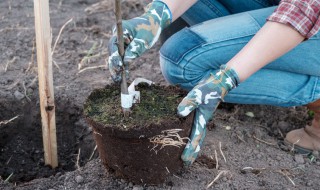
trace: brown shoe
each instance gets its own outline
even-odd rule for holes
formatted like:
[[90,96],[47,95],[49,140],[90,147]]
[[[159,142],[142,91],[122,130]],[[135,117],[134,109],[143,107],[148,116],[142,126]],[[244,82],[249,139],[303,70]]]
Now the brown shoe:
[[318,100],[314,102],[307,105],[308,109],[314,112],[314,118],[310,127],[308,125],[304,128],[291,131],[286,135],[285,142],[293,146],[294,150],[301,154],[308,154],[312,152],[313,151],[320,151],[320,100]]

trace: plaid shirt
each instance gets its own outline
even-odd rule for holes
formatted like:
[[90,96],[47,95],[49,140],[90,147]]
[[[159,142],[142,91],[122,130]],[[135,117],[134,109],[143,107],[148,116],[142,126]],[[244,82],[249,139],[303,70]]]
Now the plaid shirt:
[[307,39],[311,37],[316,34],[319,30],[320,26],[320,17],[319,19],[320,11],[320,0],[282,0],[277,8],[271,16],[267,20],[281,23],[292,26],[296,30]]

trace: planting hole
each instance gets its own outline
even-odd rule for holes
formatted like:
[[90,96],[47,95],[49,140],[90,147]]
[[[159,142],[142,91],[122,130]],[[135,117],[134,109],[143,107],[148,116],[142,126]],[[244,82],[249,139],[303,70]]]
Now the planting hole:
[[[92,136],[91,129],[87,126],[82,117],[82,109],[69,101],[56,98],[56,125],[57,133],[58,155],[59,167],[52,169],[44,164],[44,156],[42,134],[42,129],[40,111],[39,105],[34,100],[30,102],[22,103],[15,101],[9,101],[5,99],[0,99],[0,121],[7,121],[16,116],[17,118],[5,124],[0,124],[0,175],[2,179],[14,183],[20,183],[29,181],[33,179],[47,177],[58,174],[62,174],[67,171],[76,170],[78,166],[82,166],[91,159],[98,157],[96,152],[92,158],[91,155],[94,150],[95,145]],[[78,160],[79,149],[81,150],[80,155]]]

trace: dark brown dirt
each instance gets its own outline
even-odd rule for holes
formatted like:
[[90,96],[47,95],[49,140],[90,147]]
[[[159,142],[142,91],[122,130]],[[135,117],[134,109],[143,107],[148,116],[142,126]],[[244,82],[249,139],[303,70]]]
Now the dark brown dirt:
[[[50,0],[50,9],[53,40],[54,42],[62,26],[68,19],[73,18],[72,22],[65,27],[53,55],[55,96],[57,107],[57,124],[58,134],[59,168],[53,171],[47,167],[43,166],[43,159],[40,117],[38,106],[37,68],[34,49],[34,27],[33,0],[5,0],[0,3],[0,121],[8,120],[18,115],[17,119],[7,124],[0,124],[0,189],[10,190],[59,189],[132,189],[136,190],[169,189],[204,189],[218,174],[222,170],[227,170],[226,174],[222,175],[213,185],[210,189],[320,189],[320,163],[319,158],[313,159],[296,155],[287,147],[282,144],[283,136],[289,131],[296,128],[300,128],[312,121],[305,107],[284,108],[258,105],[238,105],[222,104],[217,111],[213,122],[208,126],[209,130],[201,152],[207,159],[199,159],[190,168],[185,168],[174,175],[168,177],[164,183],[155,186],[139,185],[123,179],[115,178],[114,174],[105,170],[97,154],[90,160],[91,155],[94,151],[94,144],[92,132],[81,115],[83,110],[82,106],[85,100],[94,89],[104,87],[112,82],[105,66],[105,61],[107,54],[106,46],[114,20],[110,1],[92,10],[92,6],[99,0]],[[160,71],[158,55],[159,43],[131,65],[131,80],[141,76],[162,85],[166,85]],[[144,0],[129,0],[124,2],[124,18],[130,18],[142,13]],[[79,162],[80,168],[76,167],[77,156],[80,148],[81,150]],[[246,112],[252,112],[254,117],[247,116]],[[226,161],[222,157],[221,150],[224,154]],[[251,166],[251,170],[243,169]],[[215,151],[218,158],[215,161]]]
[[[99,155],[106,168],[114,170],[117,176],[127,179],[137,184],[156,184],[163,183],[167,176],[175,174],[180,169],[182,169],[183,163],[180,157],[187,141],[187,139],[181,141],[178,137],[168,136],[167,130],[182,130],[174,133],[174,135],[178,135],[182,138],[187,138],[190,134],[190,125],[192,125],[193,118],[192,114],[187,118],[179,118],[176,114],[176,109],[172,107],[181,101],[186,93],[182,91],[178,88],[155,85],[139,85],[137,89],[141,94],[141,102],[134,105],[131,109],[131,113],[128,118],[124,117],[121,109],[116,111],[121,104],[119,96],[120,92],[119,86],[115,87],[111,86],[93,91],[85,103],[84,111],[88,122],[93,129],[94,137],[97,144]],[[165,135],[167,139],[184,144],[171,144],[164,146],[163,138]],[[118,122],[113,122],[116,117]],[[155,142],[156,137],[159,141]]]
[[[84,106],[84,114],[95,121],[105,125],[114,126],[114,128],[121,129],[125,131],[131,128],[137,128],[159,123],[164,120],[177,120],[176,110],[176,106],[183,98],[187,93],[179,88],[171,86],[149,85],[145,83],[140,83],[135,89],[140,92],[141,99],[140,103],[133,104],[129,117],[124,117],[121,105],[120,94],[121,94],[119,85],[110,85],[105,88],[93,91],[88,98]],[[137,135],[141,136],[141,131],[139,131]]]

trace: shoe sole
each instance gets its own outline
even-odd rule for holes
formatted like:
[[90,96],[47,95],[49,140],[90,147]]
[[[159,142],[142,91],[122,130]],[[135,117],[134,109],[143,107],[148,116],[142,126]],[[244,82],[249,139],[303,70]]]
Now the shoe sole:
[[293,150],[297,153],[303,155],[308,155],[314,151],[312,150],[301,147],[297,145],[295,145],[291,143],[286,140],[284,140],[284,143],[286,146],[293,147]]

